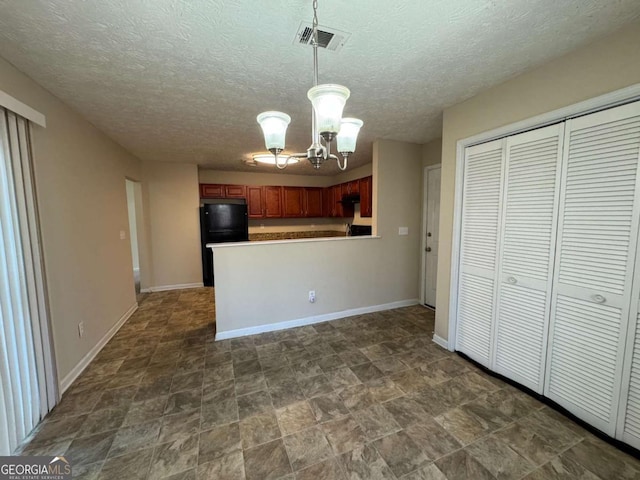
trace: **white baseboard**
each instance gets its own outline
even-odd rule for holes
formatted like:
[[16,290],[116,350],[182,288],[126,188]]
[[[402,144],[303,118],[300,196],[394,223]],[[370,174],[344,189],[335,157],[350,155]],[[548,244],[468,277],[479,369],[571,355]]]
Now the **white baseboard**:
[[81,360],[60,382],[59,386],[60,394],[61,395],[67,390],[76,379],[81,374],[107,343],[118,331],[122,326],[133,314],[138,308],[138,304],[137,302],[130,307],[114,325],[103,337]]
[[371,306],[352,309],[336,312],[287,321],[262,325],[251,327],[232,330],[216,333],[215,340],[221,340],[281,330],[339,319],[352,316],[404,307],[419,304],[418,299],[406,300]]
[[201,282],[199,283],[181,284],[158,286],[141,289],[141,293],[148,293],[166,291],[175,290],[196,288],[200,288],[205,285]]
[[448,350],[449,350],[449,348],[448,341],[446,340],[434,333],[433,339],[434,343]]

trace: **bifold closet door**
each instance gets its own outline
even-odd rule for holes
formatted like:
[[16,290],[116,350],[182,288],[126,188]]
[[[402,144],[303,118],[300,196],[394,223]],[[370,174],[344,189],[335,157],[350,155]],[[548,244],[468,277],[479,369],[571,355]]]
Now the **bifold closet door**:
[[503,139],[466,148],[463,190],[460,272],[458,291],[458,313],[456,349],[485,366],[489,366],[492,346],[492,329],[494,310],[495,279],[498,247],[498,226],[502,180],[502,167],[504,158]]
[[506,139],[505,183],[502,204],[498,285],[498,295],[496,319],[494,370],[539,393],[543,391],[546,353],[557,220],[558,199],[564,127],[563,123],[512,136]]
[[628,334],[625,363],[622,384],[622,390],[617,431],[616,437],[640,450],[640,267],[640,252],[636,253],[636,275]]
[[545,392],[547,396],[597,428],[612,436],[615,432],[621,384],[624,346],[628,326],[633,268],[638,230],[638,157],[640,145],[640,103],[635,103],[569,120],[566,125],[556,261],[555,266]]

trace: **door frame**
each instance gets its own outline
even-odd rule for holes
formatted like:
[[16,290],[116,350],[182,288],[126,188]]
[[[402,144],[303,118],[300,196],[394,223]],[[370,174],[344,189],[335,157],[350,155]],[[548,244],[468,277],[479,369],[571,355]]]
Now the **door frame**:
[[428,212],[428,175],[429,171],[439,168],[441,169],[441,163],[430,165],[428,165],[423,168],[423,204],[422,209],[423,213],[422,218],[421,258],[421,263],[422,267],[420,277],[420,302],[423,306],[425,305],[426,271],[426,241]]
[[455,351],[456,347],[458,292],[462,222],[463,186],[465,149],[471,146],[546,126],[580,116],[632,102],[640,100],[640,83],[618,90],[520,121],[474,135],[457,141],[456,146],[455,180],[454,187],[454,202],[449,294],[448,339],[445,340],[434,334],[434,341],[451,351]]

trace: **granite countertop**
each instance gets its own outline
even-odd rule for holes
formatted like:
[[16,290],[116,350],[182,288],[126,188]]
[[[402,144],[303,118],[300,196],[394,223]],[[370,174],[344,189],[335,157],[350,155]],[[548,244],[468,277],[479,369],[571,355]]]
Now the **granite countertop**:
[[346,232],[328,230],[326,231],[311,231],[289,232],[256,233],[249,234],[249,241],[261,241],[284,240],[296,239],[313,238],[336,237],[346,237]]

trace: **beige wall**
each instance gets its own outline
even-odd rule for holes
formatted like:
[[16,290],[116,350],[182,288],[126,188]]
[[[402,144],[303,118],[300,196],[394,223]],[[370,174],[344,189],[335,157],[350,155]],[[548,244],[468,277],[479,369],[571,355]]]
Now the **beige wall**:
[[[420,145],[389,141],[377,141],[374,145],[374,214],[378,210],[377,227],[382,238],[355,238],[324,241],[290,242],[275,244],[251,244],[214,248],[214,265],[216,280],[216,309],[218,333],[321,315],[326,315],[347,310],[402,301],[418,301],[420,251],[421,171],[422,151]],[[313,304],[308,303],[308,290],[316,289],[317,301]],[[409,227],[409,236],[397,236],[400,225]]]
[[202,284],[202,268],[200,242],[198,169],[196,165],[156,162],[143,162],[145,200],[150,236],[151,263],[153,267],[149,288],[155,289],[181,285]]
[[424,167],[437,164],[441,162],[442,156],[442,138],[437,138],[423,145],[422,146],[422,166]]
[[441,201],[436,326],[435,333],[444,339],[448,338],[449,303],[456,153],[456,142],[470,136],[563,107],[640,82],[640,22],[622,30],[491,89],[444,111],[443,128]]
[[243,172],[221,171],[205,169],[200,168],[198,173],[200,183],[238,184],[243,185],[275,185],[290,186],[323,187],[332,185],[330,177],[319,175],[315,176],[307,175],[294,175],[275,173],[261,173]]
[[[128,239],[120,240],[120,231],[128,232],[128,222],[125,177],[140,179],[140,161],[95,128],[74,111],[4,60],[0,58],[0,89],[47,116],[47,128],[33,126],[32,135],[36,188],[39,205],[44,257],[49,294],[52,327],[59,379],[64,380],[87,354],[135,303],[131,253]],[[84,322],[85,336],[79,339],[78,324]]]

